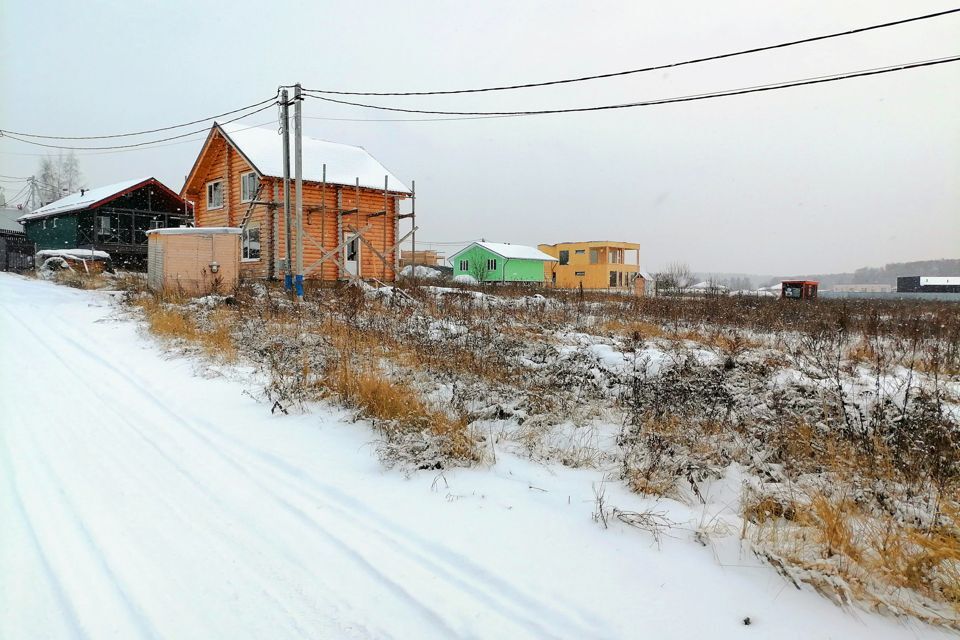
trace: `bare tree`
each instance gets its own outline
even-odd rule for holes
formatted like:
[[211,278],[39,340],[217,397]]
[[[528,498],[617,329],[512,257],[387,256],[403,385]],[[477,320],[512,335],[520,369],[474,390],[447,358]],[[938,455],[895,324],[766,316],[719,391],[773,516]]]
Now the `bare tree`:
[[470,265],[469,274],[479,283],[485,283],[490,272],[487,266],[486,259],[475,254],[470,260]]
[[674,262],[667,265],[666,270],[655,274],[655,287],[658,294],[663,293],[681,293],[692,284],[693,277],[688,263]]
[[37,178],[37,186],[40,193],[41,205],[47,204],[79,189],[82,181],[78,158],[75,152],[71,151],[65,155],[62,153],[57,156],[46,156],[41,158]]

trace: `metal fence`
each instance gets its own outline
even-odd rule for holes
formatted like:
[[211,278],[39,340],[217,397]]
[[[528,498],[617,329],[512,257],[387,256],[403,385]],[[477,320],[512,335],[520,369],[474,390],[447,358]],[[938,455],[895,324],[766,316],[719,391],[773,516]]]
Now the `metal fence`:
[[7,236],[0,236],[0,271],[24,271],[33,268],[36,249],[35,244],[22,235]]

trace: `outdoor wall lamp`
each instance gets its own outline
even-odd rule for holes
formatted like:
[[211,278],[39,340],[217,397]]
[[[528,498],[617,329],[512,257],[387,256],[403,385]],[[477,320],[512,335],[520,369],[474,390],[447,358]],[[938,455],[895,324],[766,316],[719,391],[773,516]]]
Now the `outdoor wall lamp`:
[[214,261],[210,263],[209,264],[209,268],[210,266],[211,273],[215,274],[218,273],[220,265],[215,261]]

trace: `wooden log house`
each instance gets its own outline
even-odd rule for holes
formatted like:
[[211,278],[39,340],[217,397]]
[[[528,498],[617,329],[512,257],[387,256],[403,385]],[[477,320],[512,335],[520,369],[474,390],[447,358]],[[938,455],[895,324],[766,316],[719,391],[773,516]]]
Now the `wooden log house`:
[[[303,137],[303,254],[304,278],[328,281],[357,277],[385,281],[395,281],[399,258],[399,203],[412,192],[363,148]],[[180,195],[195,203],[195,220],[197,227],[242,227],[240,273],[245,278],[276,278],[283,275],[282,265],[287,256],[283,194],[282,137],[273,129],[214,124],[187,178]],[[296,248],[293,176],[291,172],[291,240]]]

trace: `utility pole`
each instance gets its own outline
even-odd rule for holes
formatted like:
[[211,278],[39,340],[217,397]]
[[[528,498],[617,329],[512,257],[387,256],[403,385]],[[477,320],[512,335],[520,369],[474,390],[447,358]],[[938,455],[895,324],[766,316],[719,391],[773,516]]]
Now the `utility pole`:
[[290,193],[290,157],[288,99],[288,91],[284,88],[281,92],[281,117],[284,203],[286,254],[286,265],[284,279],[285,291],[292,291],[292,269],[293,265],[292,256]]
[[411,234],[412,238],[411,243],[411,262],[412,280],[415,284],[415,286],[419,283],[416,270],[417,263],[416,248],[416,194],[415,179],[411,183],[411,217],[413,230]]
[[295,135],[294,144],[296,221],[297,244],[295,270],[295,285],[297,300],[301,303],[304,297],[303,280],[303,212],[302,157],[302,108],[301,86],[298,82],[294,88],[294,131]]

